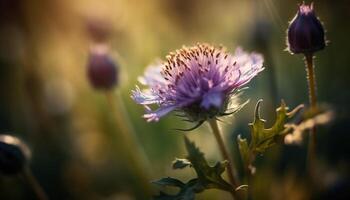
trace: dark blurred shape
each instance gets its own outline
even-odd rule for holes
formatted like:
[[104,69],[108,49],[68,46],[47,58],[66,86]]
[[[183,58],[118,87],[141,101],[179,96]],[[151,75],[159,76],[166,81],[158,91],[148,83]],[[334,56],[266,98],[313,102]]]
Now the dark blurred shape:
[[0,24],[5,24],[3,23],[9,24],[14,21],[20,16],[21,8],[22,10],[21,4],[24,2],[21,0],[1,0],[0,3]]
[[22,142],[22,141],[15,137],[8,135],[0,135],[0,172],[6,175],[13,175],[18,173],[22,171],[22,170],[26,165],[28,161],[30,156],[30,152],[28,146]]
[[182,28],[186,30],[192,27],[195,20],[195,24],[199,22],[197,20],[196,22],[196,17],[201,1],[199,0],[190,0],[192,1],[184,0],[166,0],[164,1],[160,1],[164,6],[164,8],[169,16],[170,16],[175,20],[178,25],[184,27]]
[[349,191],[350,185],[350,179],[345,177],[346,178],[342,178],[334,182],[334,183],[327,187],[325,191],[321,192],[312,199],[319,200],[349,200],[350,198],[350,189]]
[[253,26],[250,31],[251,35],[251,40],[255,42],[254,43],[253,45],[260,50],[266,51],[269,47],[269,44],[271,40],[272,33],[271,28],[272,30],[272,26],[271,23],[267,20],[263,18],[256,17],[255,22],[253,25]]
[[95,17],[88,17],[86,21],[86,29],[92,41],[99,43],[100,42],[106,42],[110,36],[111,36],[113,31],[112,24],[109,20],[101,18]]
[[325,36],[323,27],[321,23],[316,16],[313,8],[313,4],[309,5],[305,5],[304,2],[299,8],[298,12],[291,22],[288,29],[288,36],[287,40],[288,50],[292,53],[296,54],[301,53],[307,53],[309,54],[324,49],[325,45]]
[[88,77],[92,86],[97,89],[107,90],[112,88],[117,84],[118,80],[117,74],[118,72],[118,67],[117,65],[109,55],[107,50],[99,49],[99,47],[95,47],[91,52],[89,56],[88,65]]
[[[270,22],[264,18],[259,16],[255,16],[254,24],[249,32],[251,33],[250,38],[252,42],[252,46],[259,52],[263,54],[265,59],[264,62],[264,66],[269,70],[266,70],[268,75],[268,84],[271,101],[267,101],[268,107],[272,107],[274,108],[278,106],[280,99],[277,87],[276,76],[275,64],[273,62],[273,56],[270,50],[272,35],[272,26]],[[269,112],[268,118],[273,118],[275,113],[274,114],[273,109],[269,109],[273,112]]]
[[350,128],[350,123],[349,125],[350,118],[348,117],[347,117],[343,119],[338,119],[333,123],[328,132],[324,137],[322,142],[323,144],[323,148],[318,150],[320,151],[324,154],[326,154],[328,160],[335,165],[341,162],[344,162],[350,164],[350,148],[349,144],[350,138],[349,132]]

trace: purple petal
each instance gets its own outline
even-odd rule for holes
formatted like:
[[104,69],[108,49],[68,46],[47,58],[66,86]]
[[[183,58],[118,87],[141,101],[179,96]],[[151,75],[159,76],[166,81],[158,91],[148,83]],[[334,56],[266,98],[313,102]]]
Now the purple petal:
[[222,106],[224,95],[223,96],[222,92],[214,91],[210,92],[209,92],[204,95],[201,103],[201,107],[205,107],[203,108],[208,109],[211,107],[213,107],[220,108]]
[[148,113],[143,115],[144,118],[147,119],[147,122],[155,121],[155,122],[159,121],[159,119],[167,114],[177,108],[177,106],[173,105],[169,106],[161,107],[159,109],[154,112]]
[[136,102],[139,104],[146,105],[159,103],[160,101],[159,97],[151,92],[152,91],[147,90],[145,91],[141,91],[137,85],[135,90],[132,90],[132,93],[131,98]]
[[248,54],[238,47],[235,54],[235,57],[241,73],[240,79],[235,83],[236,87],[240,87],[246,84],[247,83],[260,72],[264,70],[263,63],[263,59],[262,55],[255,53]]
[[154,87],[160,85],[164,85],[166,84],[166,80],[164,78],[161,73],[162,69],[162,64],[160,60],[156,60],[153,64],[149,65],[146,69],[143,77],[139,77],[138,80],[141,84],[146,85],[147,85],[150,87]]

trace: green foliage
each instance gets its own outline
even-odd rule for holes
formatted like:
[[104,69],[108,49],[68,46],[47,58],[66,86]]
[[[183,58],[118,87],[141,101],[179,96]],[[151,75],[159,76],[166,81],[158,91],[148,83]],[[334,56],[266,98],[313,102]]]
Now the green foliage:
[[154,181],[153,183],[158,185],[165,186],[171,186],[180,187],[180,188],[184,186],[185,184],[179,180],[169,177],[165,178],[163,178],[157,181]]
[[252,163],[254,159],[256,154],[263,153],[269,148],[277,143],[279,139],[280,139],[288,132],[285,132],[285,126],[288,120],[294,116],[304,105],[300,105],[290,112],[288,112],[288,108],[282,100],[280,107],[276,108],[276,120],[274,124],[269,128],[265,128],[265,120],[260,117],[260,107],[262,100],[259,100],[257,104],[255,109],[254,120],[253,122],[249,124],[251,128],[251,140],[248,146],[248,139],[242,139],[240,134],[237,139],[240,152],[242,160],[246,168],[252,170],[253,168]]
[[176,158],[173,162],[173,166],[172,164],[173,169],[182,169],[188,166],[191,166],[191,162],[190,161],[186,159],[182,159]]
[[190,142],[185,136],[185,141],[186,147],[188,154],[187,159],[176,159],[173,163],[173,169],[180,169],[184,168],[188,166],[193,167],[197,175],[197,178],[192,179],[186,183],[176,179],[168,177],[169,178],[164,178],[152,183],[159,185],[166,186],[178,187],[180,189],[178,193],[173,195],[162,192],[157,196],[153,199],[160,200],[192,200],[195,198],[195,194],[202,192],[207,189],[213,189],[213,188],[222,190],[232,192],[233,188],[230,184],[223,179],[221,175],[225,170],[227,166],[227,161],[217,162],[214,166],[210,166],[206,160],[203,153],[198,149],[193,142]]
[[242,139],[240,135],[239,134],[237,138],[238,146],[240,153],[242,161],[246,167],[247,166],[248,166],[250,162],[249,159],[250,161],[250,150],[249,148],[247,139]]
[[227,166],[228,162],[227,161],[217,162],[214,167],[209,166],[208,162],[205,160],[204,155],[195,145],[192,141],[191,143],[185,136],[185,140],[186,148],[188,152],[188,159],[191,163],[196,172],[198,177],[198,181],[207,189],[212,188],[222,189],[223,190],[230,191],[232,190],[232,186],[224,180],[221,176],[221,175],[225,170]]

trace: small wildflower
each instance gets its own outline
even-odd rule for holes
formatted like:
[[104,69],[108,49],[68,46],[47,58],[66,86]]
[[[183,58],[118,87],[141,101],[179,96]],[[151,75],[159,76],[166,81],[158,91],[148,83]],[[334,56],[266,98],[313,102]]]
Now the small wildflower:
[[[149,67],[145,72],[144,77],[139,78],[140,83],[149,87],[149,89],[142,91],[137,87],[132,93],[132,98],[138,103],[145,106],[147,113],[143,116],[149,121],[157,121],[162,117],[174,110],[183,112],[189,121],[198,122],[204,122],[205,120],[228,114],[234,109],[237,109],[237,105],[231,105],[230,99],[235,97],[238,89],[249,82],[254,77],[263,70],[263,57],[259,54],[254,53],[248,54],[238,47],[235,54],[227,53],[223,47],[215,47],[208,44],[198,44],[192,47],[184,47],[168,55],[163,63],[159,62]],[[148,106],[154,104],[158,105],[159,109],[153,110]]]
[[321,23],[315,14],[313,4],[309,5],[311,6],[303,4],[299,8],[298,12],[291,22],[287,31],[288,34],[287,39],[288,50],[292,53],[299,54],[297,53],[311,54],[317,51],[324,49],[325,45],[325,36],[323,27]]
[[107,90],[113,88],[117,83],[118,79],[117,75],[118,71],[117,65],[109,55],[107,52],[103,51],[102,52],[98,51],[92,51],[90,54],[88,62],[87,71],[89,80],[90,80],[91,85],[97,89],[102,89]]
[[0,135],[0,173],[2,173],[6,175],[11,175],[19,173],[24,168],[28,161],[30,156],[30,152],[28,147],[22,142],[17,138],[9,135]]

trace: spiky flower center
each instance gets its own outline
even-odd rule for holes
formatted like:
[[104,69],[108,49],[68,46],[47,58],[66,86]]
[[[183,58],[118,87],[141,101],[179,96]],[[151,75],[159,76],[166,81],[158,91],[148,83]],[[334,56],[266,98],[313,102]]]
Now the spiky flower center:
[[[161,95],[168,91],[177,95],[168,95],[167,101],[171,100],[175,101],[181,98],[190,97],[197,93],[205,94],[212,88],[221,83],[225,78],[224,74],[228,72],[230,67],[234,67],[237,62],[227,62],[228,55],[222,46],[217,48],[207,44],[197,44],[196,46],[190,47],[184,47],[171,53],[166,57],[166,61],[163,65],[162,71],[161,73],[167,83],[167,88],[159,88],[158,91]],[[198,118],[210,118],[225,110],[226,106],[224,97],[217,101],[220,101],[221,106],[217,107],[213,106],[205,108],[206,107],[201,106],[203,95],[195,95],[199,98],[189,105],[187,105],[182,107],[188,117],[194,120],[198,120]],[[223,69],[222,65],[226,65]]]
[[223,47],[216,48],[207,44],[197,44],[196,46],[190,47],[183,47],[183,48],[170,53],[166,58],[167,60],[164,64],[163,68],[162,73],[166,81],[167,80],[173,80],[172,82],[176,84],[179,79],[184,76],[184,71],[192,71],[193,65],[197,65],[198,73],[202,74],[209,72],[211,65],[216,64],[217,66],[221,55],[225,61],[229,55],[224,51]]
[[[229,55],[225,51],[223,47],[216,48],[213,46],[206,44],[197,44],[196,46],[190,47],[184,47],[171,53],[166,57],[166,61],[163,66],[161,74],[167,82],[168,89],[173,89],[177,86],[183,84],[188,88],[196,90],[206,90],[216,85],[220,81],[214,80],[213,72],[220,74],[219,65],[226,64],[224,71],[228,73],[229,67],[233,67],[237,63],[233,63],[225,62]],[[208,84],[208,88],[204,88],[201,84],[199,79],[204,79]],[[164,88],[159,90],[160,93],[165,93]],[[185,78],[185,83],[180,81]]]

